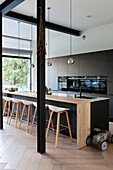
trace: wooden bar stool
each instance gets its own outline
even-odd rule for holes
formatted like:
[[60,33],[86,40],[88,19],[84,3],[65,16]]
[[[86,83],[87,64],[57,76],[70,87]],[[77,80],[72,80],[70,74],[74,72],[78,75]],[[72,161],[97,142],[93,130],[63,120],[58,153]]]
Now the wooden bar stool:
[[[35,107],[35,109],[33,119],[31,126],[30,133],[31,134],[34,122],[37,111],[37,102],[33,102],[33,104]],[[53,121],[51,119],[52,131],[53,129],[53,134],[55,134],[54,130]],[[48,109],[48,105],[46,103],[45,108],[46,109]],[[49,113],[50,115],[50,111],[49,109]]]
[[17,117],[18,119],[18,116],[20,121],[19,108],[19,104],[20,106],[20,115],[21,113],[21,107],[22,101],[19,99],[12,98],[12,110],[10,118],[9,125],[10,125],[12,117],[14,114],[14,108],[16,104],[16,110],[17,108],[16,112],[16,116],[15,129],[17,126]]
[[[27,122],[27,133],[29,129],[29,115],[31,118],[31,125],[32,123],[32,110],[33,102],[32,101],[22,100],[22,102],[24,105],[23,110],[21,116],[19,128],[21,127],[22,120],[24,112],[25,111],[26,112]],[[28,113],[27,110],[27,105],[28,107]]]
[[11,103],[12,101],[10,97],[7,97],[3,96],[3,100],[5,101],[3,111],[3,116],[5,116],[6,108],[7,108],[7,104],[8,104],[8,108],[7,117],[7,123],[8,125],[9,115],[11,112]]
[[48,126],[46,132],[46,138],[47,140],[48,130],[49,132],[50,123],[52,120],[53,113],[56,112],[58,114],[57,117],[57,124],[56,139],[56,146],[58,146],[58,138],[60,130],[60,116],[62,113],[66,113],[66,116],[69,130],[70,138],[72,142],[72,137],[70,125],[69,120],[68,113],[69,109],[67,108],[63,108],[55,106],[49,105],[48,106],[50,110],[50,116]]

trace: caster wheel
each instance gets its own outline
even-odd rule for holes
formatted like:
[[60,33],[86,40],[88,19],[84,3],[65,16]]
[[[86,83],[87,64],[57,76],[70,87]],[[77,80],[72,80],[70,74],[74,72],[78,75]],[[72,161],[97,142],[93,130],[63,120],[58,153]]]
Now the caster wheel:
[[108,145],[106,141],[104,141],[100,144],[100,148],[103,152],[104,151],[107,149],[107,145]]
[[113,143],[113,134],[111,137],[111,143]]
[[86,140],[86,142],[87,146],[91,146],[92,144],[92,140],[91,136],[88,136]]

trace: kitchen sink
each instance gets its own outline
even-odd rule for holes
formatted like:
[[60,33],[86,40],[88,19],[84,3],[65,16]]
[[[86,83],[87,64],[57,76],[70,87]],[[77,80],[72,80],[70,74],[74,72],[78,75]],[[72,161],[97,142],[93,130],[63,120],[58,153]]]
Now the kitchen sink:
[[81,96],[76,96],[76,98],[80,98],[83,99],[81,98],[86,99],[96,99],[97,97],[85,96],[83,96],[79,97]]

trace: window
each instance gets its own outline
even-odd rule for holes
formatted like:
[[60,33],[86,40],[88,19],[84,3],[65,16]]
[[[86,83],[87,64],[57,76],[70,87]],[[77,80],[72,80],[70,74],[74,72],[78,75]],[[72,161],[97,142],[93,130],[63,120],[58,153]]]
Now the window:
[[[3,83],[4,87],[8,88],[13,87],[18,87],[18,90],[22,90],[23,91],[28,90],[26,91],[30,90],[30,58],[26,59],[24,59],[24,57],[20,59],[21,58],[15,58],[3,57],[2,61]],[[21,66],[21,69],[16,68],[19,66]]]
[[[31,76],[32,72],[30,65],[31,61],[33,61],[33,47],[32,49],[33,43],[33,30],[32,25],[24,23],[23,23],[9,19],[3,18],[3,25],[2,48],[2,65],[3,77],[2,75],[3,83],[3,88],[19,87],[18,88],[18,90],[23,91],[27,91],[31,90],[32,87],[31,86],[33,79]],[[21,66],[21,69],[18,69],[18,66]]]

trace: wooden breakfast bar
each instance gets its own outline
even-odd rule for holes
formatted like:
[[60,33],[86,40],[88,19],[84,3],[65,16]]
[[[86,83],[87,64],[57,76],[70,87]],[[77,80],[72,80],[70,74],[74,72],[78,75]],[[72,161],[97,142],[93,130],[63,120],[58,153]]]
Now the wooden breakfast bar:
[[[79,150],[85,146],[86,146],[86,140],[87,136],[91,134],[92,129],[98,127],[96,128],[107,129],[108,131],[109,127],[109,100],[108,98],[104,98],[96,97],[98,98],[88,99],[79,98],[67,97],[69,96],[62,94],[55,96],[57,95],[47,95],[45,96],[46,100],[46,104],[49,104],[57,106],[69,108],[70,109],[69,113],[69,117],[72,134],[72,137],[77,139],[77,146]],[[7,96],[24,100],[35,101],[37,101],[37,95],[36,93],[26,92],[15,92],[3,91],[3,95]],[[66,127],[67,123],[63,117],[62,117],[61,121],[61,125],[65,127]],[[68,135],[68,130],[62,130],[61,133]],[[53,120],[54,124],[56,124],[56,115],[54,115]],[[46,118],[48,121],[48,117],[49,115],[46,110]]]

